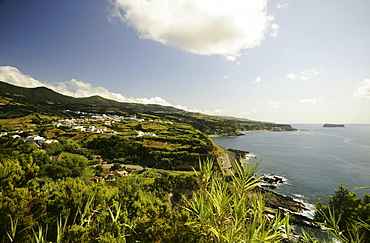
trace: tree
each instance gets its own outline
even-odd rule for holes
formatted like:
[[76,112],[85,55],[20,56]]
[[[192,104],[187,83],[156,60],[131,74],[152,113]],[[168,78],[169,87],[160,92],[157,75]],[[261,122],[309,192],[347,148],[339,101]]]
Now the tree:
[[355,240],[363,239],[365,242],[370,239],[370,195],[366,193],[363,200],[356,196],[355,192],[351,191],[341,183],[338,189],[335,189],[334,195],[331,195],[328,201],[328,205],[324,205],[321,199],[318,199],[314,219],[327,225],[327,226],[334,235],[343,242],[358,242]]
[[[28,176],[33,174],[33,164],[28,164],[29,161],[32,161],[32,157],[22,159],[23,166],[17,159],[0,159],[0,235],[6,235],[6,232],[12,231],[12,241],[24,242],[24,240],[27,235],[24,231],[26,229],[35,226],[37,222],[42,220],[45,215],[46,208],[45,201],[45,197],[31,186],[28,180],[34,178]],[[21,169],[24,165],[25,170]]]
[[82,155],[66,153],[63,153],[58,160],[48,164],[42,166],[41,169],[43,172],[43,174],[51,178],[56,179],[60,179],[68,177],[70,177],[74,178],[80,176],[87,165],[88,163],[88,159]]

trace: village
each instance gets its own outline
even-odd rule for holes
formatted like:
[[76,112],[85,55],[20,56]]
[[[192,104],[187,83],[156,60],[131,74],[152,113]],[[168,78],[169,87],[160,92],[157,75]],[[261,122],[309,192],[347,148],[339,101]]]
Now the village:
[[[126,122],[144,122],[146,119],[138,119],[135,114],[133,117],[128,117],[113,115],[100,114],[66,110],[67,112],[74,113],[80,116],[79,118],[74,118],[60,119],[51,123],[55,128],[66,129],[73,131],[92,133],[96,133],[110,135],[118,134],[118,132],[108,127],[115,123]],[[29,142],[33,142],[40,146],[44,143],[49,144],[55,142],[60,142],[56,139],[48,139],[38,135],[30,135],[25,138],[25,141]],[[20,138],[22,133],[30,133],[34,132],[34,129],[27,129],[23,130],[17,130],[10,132],[1,132],[0,137],[10,135],[14,138]],[[140,131],[136,131],[138,137],[143,136],[157,136],[157,134],[149,132],[145,132],[138,130]],[[148,122],[155,123],[160,123],[173,124],[172,122],[159,120],[153,120],[149,119]],[[99,126],[94,126],[97,124],[102,124]],[[88,125],[93,124],[95,125]]]
[[[114,123],[125,122],[144,122],[146,119],[138,119],[135,114],[133,117],[127,117],[115,115],[111,115],[91,113],[84,112],[78,111],[73,111],[67,110],[68,112],[77,114],[81,117],[79,118],[61,119],[56,122],[51,122],[54,127],[68,126],[72,130],[83,132],[99,133],[104,134],[110,134],[110,135],[118,133],[118,132],[114,130],[107,127],[113,125]],[[139,131],[137,131],[137,136],[156,136],[156,134],[154,133]],[[159,123],[174,124],[169,121],[156,120],[148,119],[148,122],[155,123]],[[97,127],[94,125],[82,125],[85,124],[95,124],[97,123],[102,124],[101,126]]]

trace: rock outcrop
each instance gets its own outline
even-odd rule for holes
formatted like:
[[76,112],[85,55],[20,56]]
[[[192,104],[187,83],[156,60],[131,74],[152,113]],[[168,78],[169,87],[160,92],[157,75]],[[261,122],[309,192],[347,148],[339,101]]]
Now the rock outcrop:
[[329,124],[327,123],[322,126],[324,127],[345,127],[345,125],[343,124]]

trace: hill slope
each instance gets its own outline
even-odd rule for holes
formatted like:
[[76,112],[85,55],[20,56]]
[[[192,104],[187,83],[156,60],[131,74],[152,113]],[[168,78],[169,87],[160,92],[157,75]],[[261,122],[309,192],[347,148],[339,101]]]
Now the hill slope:
[[119,102],[96,96],[84,98],[76,98],[63,95],[45,87],[29,88],[19,87],[0,81],[0,119],[20,117],[35,113],[53,116],[69,117],[73,116],[66,110],[113,114],[126,116],[137,115],[138,117],[154,119],[163,119],[171,121],[190,124],[195,128],[209,134],[235,135],[241,131],[263,129],[271,130],[272,127],[279,127],[283,130],[293,130],[290,125],[254,121],[238,119],[228,119],[190,112],[169,106],[165,106],[150,104],[146,105],[144,104]]

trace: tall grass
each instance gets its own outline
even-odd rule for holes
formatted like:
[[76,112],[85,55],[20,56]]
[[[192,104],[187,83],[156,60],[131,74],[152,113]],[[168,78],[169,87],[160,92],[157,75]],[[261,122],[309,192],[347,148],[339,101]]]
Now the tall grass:
[[187,208],[193,216],[193,219],[186,224],[190,226],[198,228],[202,232],[203,242],[279,242],[290,237],[289,215],[276,214],[272,216],[265,206],[265,201],[262,195],[252,190],[259,185],[258,178],[254,177],[258,164],[244,166],[236,165],[235,174],[231,176],[231,180],[227,181],[216,172],[212,171],[213,165],[212,161],[207,161],[199,165],[200,171],[196,173],[201,185],[200,190],[193,194],[193,198],[187,201]]

